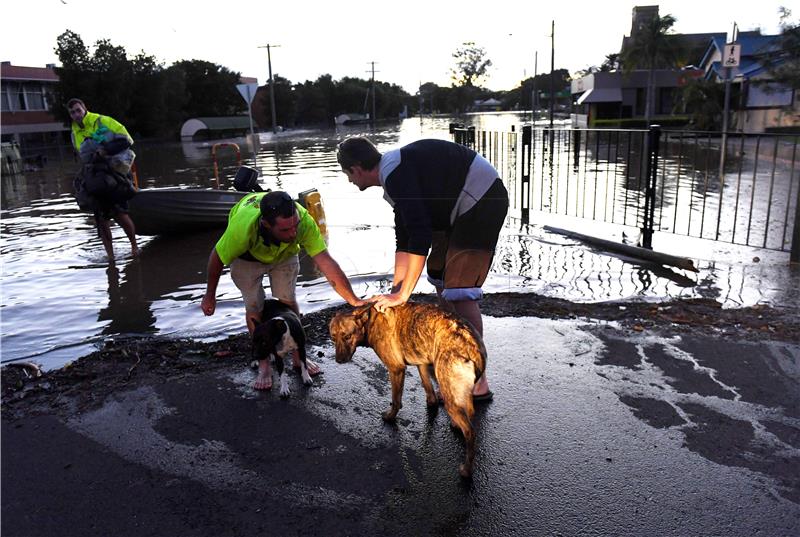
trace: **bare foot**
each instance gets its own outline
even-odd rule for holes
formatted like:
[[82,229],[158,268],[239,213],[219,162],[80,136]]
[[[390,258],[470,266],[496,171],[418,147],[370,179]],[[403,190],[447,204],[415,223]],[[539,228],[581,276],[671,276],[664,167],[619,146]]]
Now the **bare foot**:
[[[309,375],[314,376],[320,373],[321,369],[318,364],[309,359],[306,359],[306,367]],[[299,358],[295,356],[293,358],[293,366],[296,370],[301,368]]]
[[259,361],[259,369],[257,377],[252,387],[256,390],[270,390],[273,384],[271,366],[270,368],[268,360]]
[[306,366],[308,373],[310,376],[314,376],[320,373],[322,371],[321,370],[318,364],[312,361],[313,360],[306,359]]
[[131,249],[131,256],[134,257],[138,257],[140,252],[140,251],[137,245],[133,245]]

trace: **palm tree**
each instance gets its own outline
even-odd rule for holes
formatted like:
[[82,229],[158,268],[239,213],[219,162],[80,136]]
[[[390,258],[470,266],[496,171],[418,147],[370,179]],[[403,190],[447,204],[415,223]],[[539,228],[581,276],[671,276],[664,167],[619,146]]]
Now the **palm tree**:
[[648,127],[650,126],[651,106],[653,98],[653,89],[654,73],[657,68],[670,68],[676,66],[682,49],[682,45],[675,35],[670,34],[672,28],[676,21],[675,17],[669,14],[662,17],[655,15],[649,20],[633,31],[629,41],[620,53],[620,59],[623,66],[623,72],[627,74],[636,69],[648,69],[645,106],[645,120]]

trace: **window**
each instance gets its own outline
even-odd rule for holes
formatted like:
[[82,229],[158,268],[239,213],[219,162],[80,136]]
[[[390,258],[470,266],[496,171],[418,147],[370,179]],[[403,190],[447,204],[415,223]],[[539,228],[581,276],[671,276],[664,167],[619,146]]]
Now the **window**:
[[26,106],[25,110],[46,110],[44,92],[43,87],[41,83],[24,83],[24,91]]
[[2,91],[3,99],[2,101],[3,111],[9,111],[13,112],[24,108],[20,108],[20,87],[19,83],[13,82],[8,82],[2,84]]
[[2,111],[4,112],[11,111],[11,100],[8,85],[4,85],[2,88]]
[[40,83],[30,82],[26,83],[12,82],[2,84],[2,110],[11,112],[22,111],[31,111],[48,110],[48,106],[49,100],[44,85]]

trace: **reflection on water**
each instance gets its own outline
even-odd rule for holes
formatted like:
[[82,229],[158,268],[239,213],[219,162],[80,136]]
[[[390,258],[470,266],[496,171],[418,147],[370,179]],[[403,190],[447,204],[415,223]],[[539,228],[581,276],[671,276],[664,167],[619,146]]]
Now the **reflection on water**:
[[[242,297],[225,272],[219,284],[216,315],[205,318],[198,306],[205,290],[205,270],[208,256],[221,231],[204,232],[182,237],[140,237],[141,256],[130,259],[123,231],[113,226],[118,255],[116,267],[109,266],[90,217],[79,212],[71,195],[72,176],[57,169],[2,177],[2,211],[0,215],[0,253],[2,257],[2,361],[31,359],[50,369],[86,354],[107,337],[148,334],[188,337],[217,337],[244,332]],[[503,232],[487,291],[533,291],[578,301],[614,300],[634,297],[707,296],[732,306],[758,303],[797,304],[798,274],[765,253],[760,264],[743,263],[741,255],[754,256],[737,250],[709,253],[707,241],[694,252],[680,251],[686,244],[670,251],[699,259],[699,275],[641,264],[596,252],[572,240],[542,232],[544,223],[614,239],[620,229],[599,230],[596,223],[539,213],[527,227],[512,217]],[[370,130],[364,126],[322,131],[301,131],[262,136],[261,147],[255,159],[242,139],[238,139],[244,163],[258,167],[262,186],[297,192],[316,187],[322,196],[328,223],[330,252],[351,279],[358,294],[367,296],[388,290],[391,280],[394,238],[392,212],[376,188],[361,193],[346,181],[335,160],[335,145],[346,136],[367,135],[383,150],[424,137],[450,138],[448,128],[452,118],[416,118]],[[212,142],[177,143],[137,143],[137,164],[141,186],[214,185]],[[303,311],[309,312],[341,301],[307,257],[302,259],[297,295]],[[520,119],[514,114],[489,114],[459,119],[483,129],[505,130]],[[232,151],[217,154],[223,188],[230,186],[238,166]],[[506,154],[504,167],[515,166],[516,156]],[[434,290],[423,280],[417,290],[424,293]],[[601,189],[606,175],[597,171],[597,188]],[[573,200],[573,192],[558,195],[558,201]],[[593,169],[590,184],[595,188]]]

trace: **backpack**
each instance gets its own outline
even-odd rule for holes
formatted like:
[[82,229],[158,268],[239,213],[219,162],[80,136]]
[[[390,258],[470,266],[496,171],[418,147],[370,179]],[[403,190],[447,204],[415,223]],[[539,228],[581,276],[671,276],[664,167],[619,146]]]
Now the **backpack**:
[[87,192],[83,173],[79,172],[73,180],[74,193],[79,209],[84,212],[94,212],[97,207],[96,200]]
[[129,176],[118,173],[111,166],[106,159],[94,159],[91,163],[85,164],[81,169],[74,181],[75,197],[81,211],[94,211],[99,203],[122,203],[132,198],[135,194],[136,190]]

